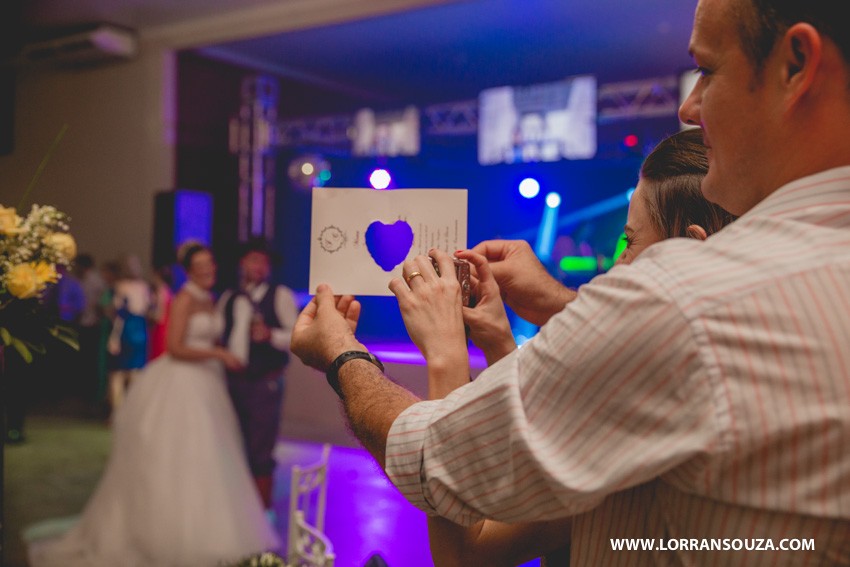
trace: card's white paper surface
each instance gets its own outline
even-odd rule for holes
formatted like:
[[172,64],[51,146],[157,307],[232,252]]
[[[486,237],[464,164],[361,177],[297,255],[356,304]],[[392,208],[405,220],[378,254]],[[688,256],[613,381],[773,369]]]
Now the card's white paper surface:
[[312,202],[311,245],[309,289],[313,294],[320,283],[328,283],[336,294],[392,296],[387,286],[392,277],[402,277],[403,261],[437,248],[450,253],[467,247],[467,191],[463,189],[401,189],[382,191],[370,189],[314,188]]

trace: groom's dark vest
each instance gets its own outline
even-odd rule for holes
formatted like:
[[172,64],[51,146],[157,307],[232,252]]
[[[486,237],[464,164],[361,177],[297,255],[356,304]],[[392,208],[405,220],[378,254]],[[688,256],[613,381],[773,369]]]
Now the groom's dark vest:
[[[263,297],[257,303],[246,293],[240,290],[234,291],[228,299],[225,305],[225,326],[223,338],[224,344],[228,344],[234,325],[234,307],[236,299],[241,296],[246,298],[251,304],[255,313],[259,313],[263,318],[265,325],[271,329],[282,327],[275,310],[275,304],[276,286],[269,285]],[[261,343],[250,342],[248,365],[243,374],[248,378],[259,378],[273,371],[280,371],[287,365],[289,358],[288,352],[276,350],[269,342]]]

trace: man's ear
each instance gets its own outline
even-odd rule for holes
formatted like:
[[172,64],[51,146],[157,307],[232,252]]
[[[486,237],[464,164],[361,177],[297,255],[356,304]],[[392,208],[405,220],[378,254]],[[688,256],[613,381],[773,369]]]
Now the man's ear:
[[696,224],[692,224],[687,227],[686,232],[689,238],[693,238],[699,240],[705,240],[708,235],[704,228]]
[[823,39],[817,29],[806,23],[797,23],[787,30],[782,40],[779,48],[782,59],[783,81],[790,90],[791,98],[796,100],[810,89],[818,70],[823,52]]

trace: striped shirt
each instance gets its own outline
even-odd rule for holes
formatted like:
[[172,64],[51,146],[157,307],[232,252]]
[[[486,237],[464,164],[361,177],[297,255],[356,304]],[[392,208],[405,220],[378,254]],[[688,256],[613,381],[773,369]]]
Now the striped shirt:
[[[416,403],[395,420],[387,442],[387,473],[407,498],[422,509],[465,525],[485,517],[513,523],[573,516],[571,567],[631,565],[850,565],[850,167],[841,167],[798,180],[779,189],[730,226],[707,240],[674,239],[655,245],[629,266],[619,266],[582,287],[577,299],[549,321],[531,341],[443,400]],[[784,538],[813,539],[815,551],[711,551],[684,549],[660,551],[614,551],[612,538],[652,538],[656,540],[771,540],[777,547]]]

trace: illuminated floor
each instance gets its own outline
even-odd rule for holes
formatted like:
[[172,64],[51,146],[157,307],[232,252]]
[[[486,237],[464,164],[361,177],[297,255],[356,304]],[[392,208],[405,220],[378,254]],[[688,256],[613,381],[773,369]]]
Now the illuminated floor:
[[[426,520],[425,515],[406,502],[390,483],[365,451],[351,448],[333,447],[329,457],[327,507],[325,531],[334,545],[338,567],[361,567],[373,553],[379,553],[390,567],[428,567],[433,565],[428,549]],[[290,469],[293,464],[307,465],[320,459],[321,445],[297,442],[281,442],[277,451],[278,464],[275,486],[275,507],[280,535],[285,539],[289,501]]]
[[[336,567],[361,567],[373,553],[379,553],[389,567],[433,567],[428,547],[426,516],[403,499],[389,482],[365,450],[351,448],[333,447],[329,457],[328,488],[328,505],[325,530],[333,544],[337,555]],[[293,464],[307,465],[320,459],[321,445],[288,441],[279,443],[277,454],[279,464],[276,477],[275,504],[280,532],[285,540],[290,477],[288,472]],[[525,565],[529,567],[539,565],[538,560]]]

